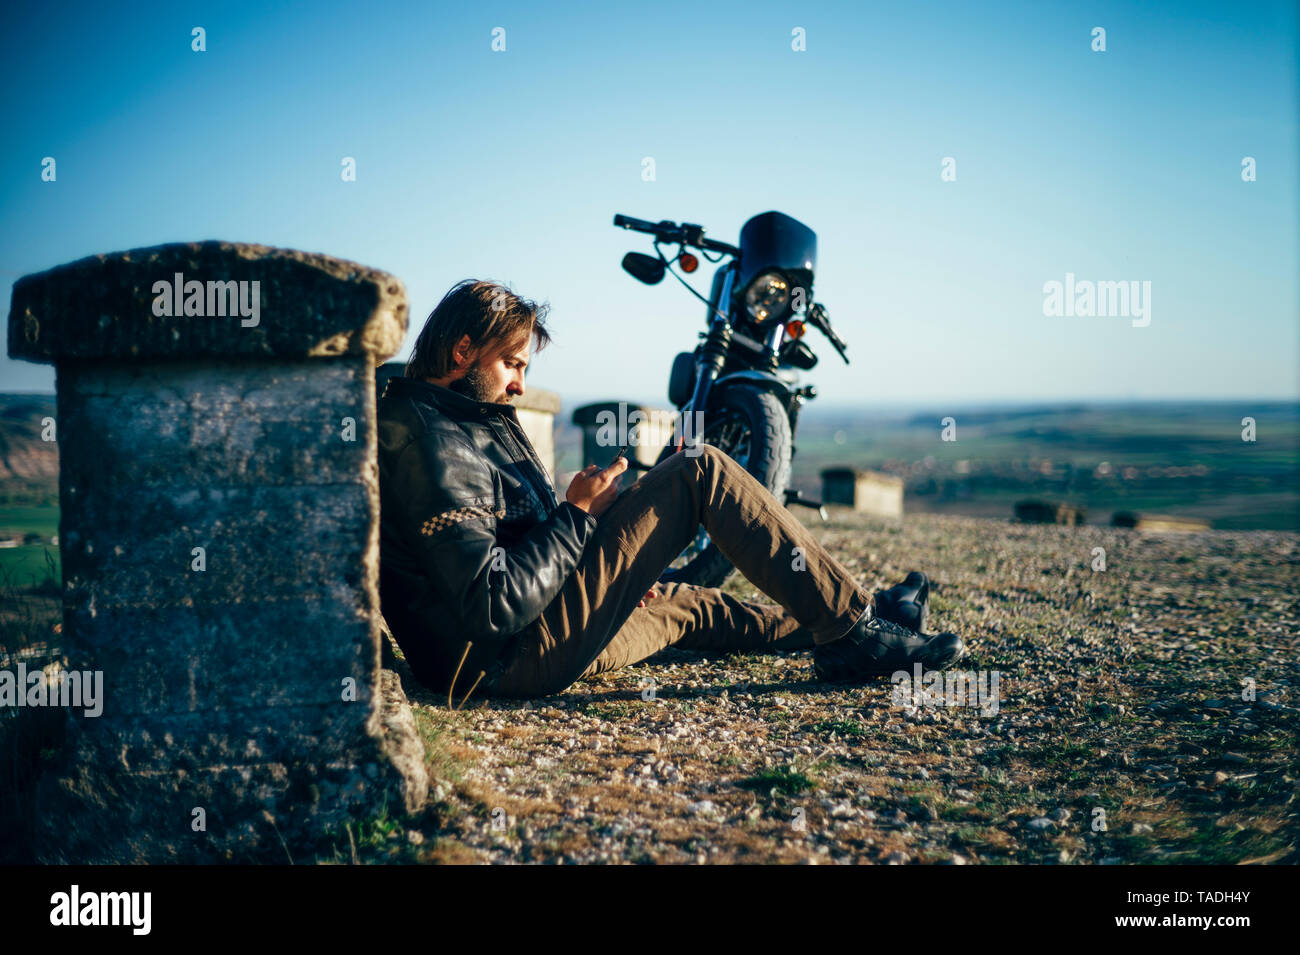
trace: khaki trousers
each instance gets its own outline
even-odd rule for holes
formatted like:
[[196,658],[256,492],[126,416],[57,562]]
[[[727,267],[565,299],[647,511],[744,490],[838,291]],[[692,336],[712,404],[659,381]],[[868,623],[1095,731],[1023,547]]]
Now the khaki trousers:
[[[772,650],[805,649],[843,636],[872,604],[873,597],[744,467],[718,448],[703,444],[695,457],[680,451],[652,469],[620,494],[600,518],[574,572],[542,615],[535,635],[526,637],[508,663],[491,696],[534,697],[560,692],[581,678],[641,661],[670,645],[693,650]],[[738,571],[779,606],[738,599],[719,590],[681,583],[660,585],[663,594],[638,609],[637,602],[696,535],[701,524]]]

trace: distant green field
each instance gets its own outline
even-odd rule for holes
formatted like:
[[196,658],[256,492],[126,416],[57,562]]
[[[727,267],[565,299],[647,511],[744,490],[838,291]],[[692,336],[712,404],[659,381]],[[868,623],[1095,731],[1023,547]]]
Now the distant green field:
[[905,511],[1010,519],[1017,501],[1036,496],[1049,500],[1062,500],[1086,508],[1088,524],[1108,524],[1116,511],[1171,515],[1206,520],[1213,528],[1227,530],[1252,530],[1271,529],[1300,530],[1300,505],[1295,494],[1245,494],[1208,497],[1174,494],[1093,495],[1055,492],[1035,494],[1006,489],[995,489],[966,499],[940,500],[933,495],[905,494]]
[[[1125,510],[1204,519],[1221,529],[1274,529],[1300,531],[1300,403],[1271,401],[1103,403],[935,408],[931,410],[827,407],[813,401],[804,408],[799,419],[791,483],[812,498],[820,497],[822,469],[847,466],[882,470],[905,478],[905,510],[1010,518],[1016,501],[1031,498],[1065,501],[1088,508],[1087,523],[1109,523],[1115,511]],[[557,469],[576,469],[582,465],[579,430],[570,424],[571,408],[561,414],[557,446]],[[1197,476],[1148,475],[1152,468],[1200,468]],[[943,418],[954,418],[956,441],[943,441]],[[1243,441],[1243,417],[1255,419],[1255,441]],[[1142,474],[1125,476],[1127,468],[1139,468]]]
[[0,507],[0,538],[35,532],[42,536],[42,543],[8,548],[0,548],[0,583],[9,582],[15,587],[22,589],[38,584],[49,576],[47,553],[53,561],[56,574],[61,573],[58,546],[49,542],[58,532],[59,510],[57,506],[39,507]]
[[[1108,523],[1114,511],[1127,510],[1207,519],[1218,529],[1300,529],[1300,405],[1281,402],[1233,403],[1162,403],[936,411],[930,413],[876,414],[809,407],[800,421],[793,481],[809,493],[820,493],[820,471],[826,467],[851,466],[880,469],[905,475],[907,509],[1010,518],[1015,500],[1037,497],[1087,506],[1089,523]],[[1144,472],[1150,467],[1203,467],[1200,477],[1150,477]],[[942,441],[943,418],[955,419],[956,441]],[[1242,418],[1255,419],[1255,441],[1243,441]],[[1099,480],[1093,471],[1106,462],[1112,476]],[[1119,473],[1128,468],[1142,469],[1136,478],[1120,480]]]

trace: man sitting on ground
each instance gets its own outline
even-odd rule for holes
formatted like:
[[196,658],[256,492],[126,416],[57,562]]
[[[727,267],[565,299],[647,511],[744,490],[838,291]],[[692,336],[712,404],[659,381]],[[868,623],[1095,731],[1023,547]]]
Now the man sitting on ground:
[[[671,645],[696,651],[813,649],[815,671],[828,682],[856,681],[904,668],[944,669],[959,661],[965,650],[957,634],[924,635],[928,581],[921,574],[873,596],[739,463],[714,446],[682,447],[620,495],[617,488],[628,461],[588,465],[573,478],[561,503],[510,402],[522,393],[531,340],[541,349],[550,339],[542,307],[492,283],[469,280],[454,285],[429,316],[402,377],[390,378],[377,410],[381,507],[381,610],[417,679],[464,702],[475,689],[487,695],[534,697],[558,693],[585,676],[636,663]],[[779,606],[737,599],[717,588],[656,581],[697,534],[701,524],[733,566]]]

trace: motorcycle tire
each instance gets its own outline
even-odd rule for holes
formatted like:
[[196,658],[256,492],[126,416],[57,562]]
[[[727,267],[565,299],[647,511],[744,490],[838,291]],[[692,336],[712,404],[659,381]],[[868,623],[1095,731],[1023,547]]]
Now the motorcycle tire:
[[[737,460],[780,502],[784,503],[784,495],[790,481],[793,442],[787,414],[779,399],[769,391],[745,387],[726,388],[719,404],[707,414],[702,442],[716,446]],[[660,582],[684,582],[706,587],[721,587],[735,571],[734,566],[701,527],[696,539],[660,577]],[[660,452],[658,464],[677,451],[671,443]]]

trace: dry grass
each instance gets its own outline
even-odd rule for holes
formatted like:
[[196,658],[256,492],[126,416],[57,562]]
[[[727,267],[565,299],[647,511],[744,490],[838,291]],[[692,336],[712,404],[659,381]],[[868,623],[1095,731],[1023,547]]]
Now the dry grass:
[[[968,634],[972,652],[962,668],[1000,672],[1000,711],[894,706],[888,682],[845,688],[816,682],[809,653],[710,657],[670,649],[651,661],[579,684],[557,697],[525,703],[485,699],[454,715],[409,685],[420,719],[440,720],[440,746],[459,760],[462,781],[450,787],[429,838],[454,838],[464,857],[487,862],[624,862],[1247,863],[1300,861],[1297,855],[1297,598],[1298,535],[1257,531],[1152,537],[1110,528],[1057,528],[929,516],[911,518],[904,529],[841,512],[818,533],[838,556],[867,581],[885,585],[917,566],[933,575],[935,624]],[[740,577],[726,588],[741,596],[764,600]],[[638,687],[649,676],[657,683],[656,700],[642,701]],[[1096,546],[1106,547],[1108,570],[1090,570]],[[1246,678],[1255,680],[1256,700],[1240,699]],[[502,807],[507,825],[493,829],[491,808]]]

